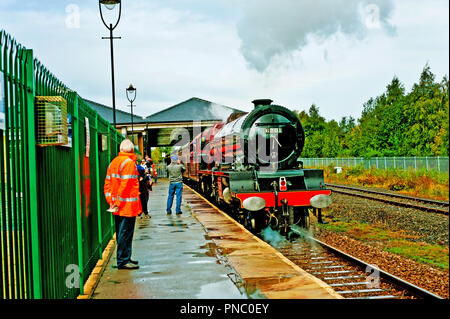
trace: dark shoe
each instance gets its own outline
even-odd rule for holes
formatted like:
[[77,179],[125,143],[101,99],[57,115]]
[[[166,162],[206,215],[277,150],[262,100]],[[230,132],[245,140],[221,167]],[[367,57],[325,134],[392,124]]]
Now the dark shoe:
[[181,215],[183,213],[181,212],[177,212],[176,215]]
[[118,269],[131,269],[129,270],[135,269],[139,269],[139,266],[135,265],[131,263],[128,263],[124,265],[118,267]]
[[138,265],[140,263],[137,261],[129,259],[131,260],[129,262],[135,265]]
[[171,215],[172,213],[171,212],[167,212],[167,215]]

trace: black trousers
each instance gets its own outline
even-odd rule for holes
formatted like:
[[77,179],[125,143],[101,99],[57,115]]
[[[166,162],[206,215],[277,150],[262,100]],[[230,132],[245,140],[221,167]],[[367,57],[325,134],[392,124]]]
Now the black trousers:
[[149,196],[148,191],[142,191],[140,195],[139,195],[141,203],[143,213],[146,215],[148,215],[148,207],[147,207]]
[[118,216],[117,220],[119,224],[119,231],[117,237],[117,266],[122,266],[130,262],[132,253],[132,243],[135,225],[136,217],[122,217]]

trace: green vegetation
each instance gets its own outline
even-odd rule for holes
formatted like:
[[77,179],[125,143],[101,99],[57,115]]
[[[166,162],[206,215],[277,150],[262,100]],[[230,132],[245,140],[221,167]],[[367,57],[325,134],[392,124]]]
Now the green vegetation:
[[435,267],[443,269],[448,271],[449,267],[449,255],[448,248],[446,249],[439,245],[432,245],[420,243],[405,242],[397,241],[393,241],[389,247],[385,247],[385,251],[400,255],[413,260],[420,263],[429,264]]
[[304,127],[306,138],[302,157],[346,157],[421,156],[448,156],[449,152],[449,81],[447,77],[443,78],[441,82],[436,82],[435,77],[427,64],[422,72],[418,83],[413,85],[411,92],[406,93],[404,86],[396,76],[387,87],[386,92],[375,98],[370,98],[363,106],[361,118],[357,120],[351,117],[343,117],[339,123],[334,120],[327,122],[319,113],[319,108],[315,105],[311,106],[308,113],[304,111],[297,114]]
[[151,152],[151,157],[154,163],[159,163],[163,162],[162,154],[165,153],[166,157],[169,153],[170,154],[172,148],[170,147],[155,147]]
[[330,165],[324,169],[324,175],[326,183],[334,183],[356,185],[389,189],[412,196],[431,198],[441,200],[449,200],[449,174],[436,171],[407,171],[399,170],[365,169],[361,166],[343,168],[342,173],[338,174],[334,173],[334,165]]
[[393,231],[383,228],[355,221],[345,222],[335,219],[331,223],[318,226],[323,229],[341,234],[349,237],[378,247],[387,252],[393,253],[413,260],[417,262],[430,265],[448,271],[449,267],[449,248],[445,246],[431,244],[414,241],[421,237],[410,235],[403,231]]

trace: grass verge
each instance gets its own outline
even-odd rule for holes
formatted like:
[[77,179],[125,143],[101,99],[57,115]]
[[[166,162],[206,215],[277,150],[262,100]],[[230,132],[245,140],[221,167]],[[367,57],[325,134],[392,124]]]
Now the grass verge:
[[343,168],[342,173],[338,174],[334,173],[334,164],[324,168],[325,182],[332,183],[346,184],[382,188],[412,196],[423,197],[447,201],[449,200],[449,177],[448,173],[443,173],[435,171],[417,171],[392,170],[394,169],[382,170],[373,168],[371,169],[366,169],[361,166]]
[[449,249],[447,246],[433,245],[426,243],[411,241],[411,239],[418,239],[421,237],[407,234],[405,231],[393,231],[376,226],[362,223],[356,221],[346,222],[334,219],[331,223],[323,225],[319,225],[320,228],[330,231],[342,234],[349,237],[366,243],[370,245],[375,246],[387,252],[393,253],[418,262],[432,266],[441,270],[449,271]]

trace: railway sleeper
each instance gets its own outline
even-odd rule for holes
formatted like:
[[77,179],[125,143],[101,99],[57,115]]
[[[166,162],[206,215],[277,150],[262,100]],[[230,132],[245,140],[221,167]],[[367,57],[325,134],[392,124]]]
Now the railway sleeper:
[[331,264],[335,262],[332,261],[320,261],[316,262],[311,262],[311,264]]
[[314,275],[318,275],[335,274],[340,274],[356,272],[356,270],[344,270],[342,271],[337,271],[321,272],[316,272],[312,274]]
[[324,281],[333,280],[344,280],[351,279],[366,278],[366,276],[357,275],[355,276],[341,276],[331,277],[327,277],[323,278]]
[[315,267],[311,267],[311,269],[317,270],[318,269],[331,269],[340,268],[347,267],[349,266],[341,265],[334,265],[332,266]]
[[371,293],[378,292],[387,291],[389,290],[378,288],[374,288],[372,289],[367,289],[355,290],[337,291],[336,292],[340,294],[350,294],[367,293]]
[[352,299],[356,300],[367,299],[397,299],[401,298],[401,296],[387,295],[382,295],[380,296],[369,296],[359,297],[355,297],[345,298],[352,300]]
[[343,283],[329,284],[329,286],[334,287],[338,287],[351,286],[364,285],[368,285],[372,283],[368,282],[351,282],[349,283]]

